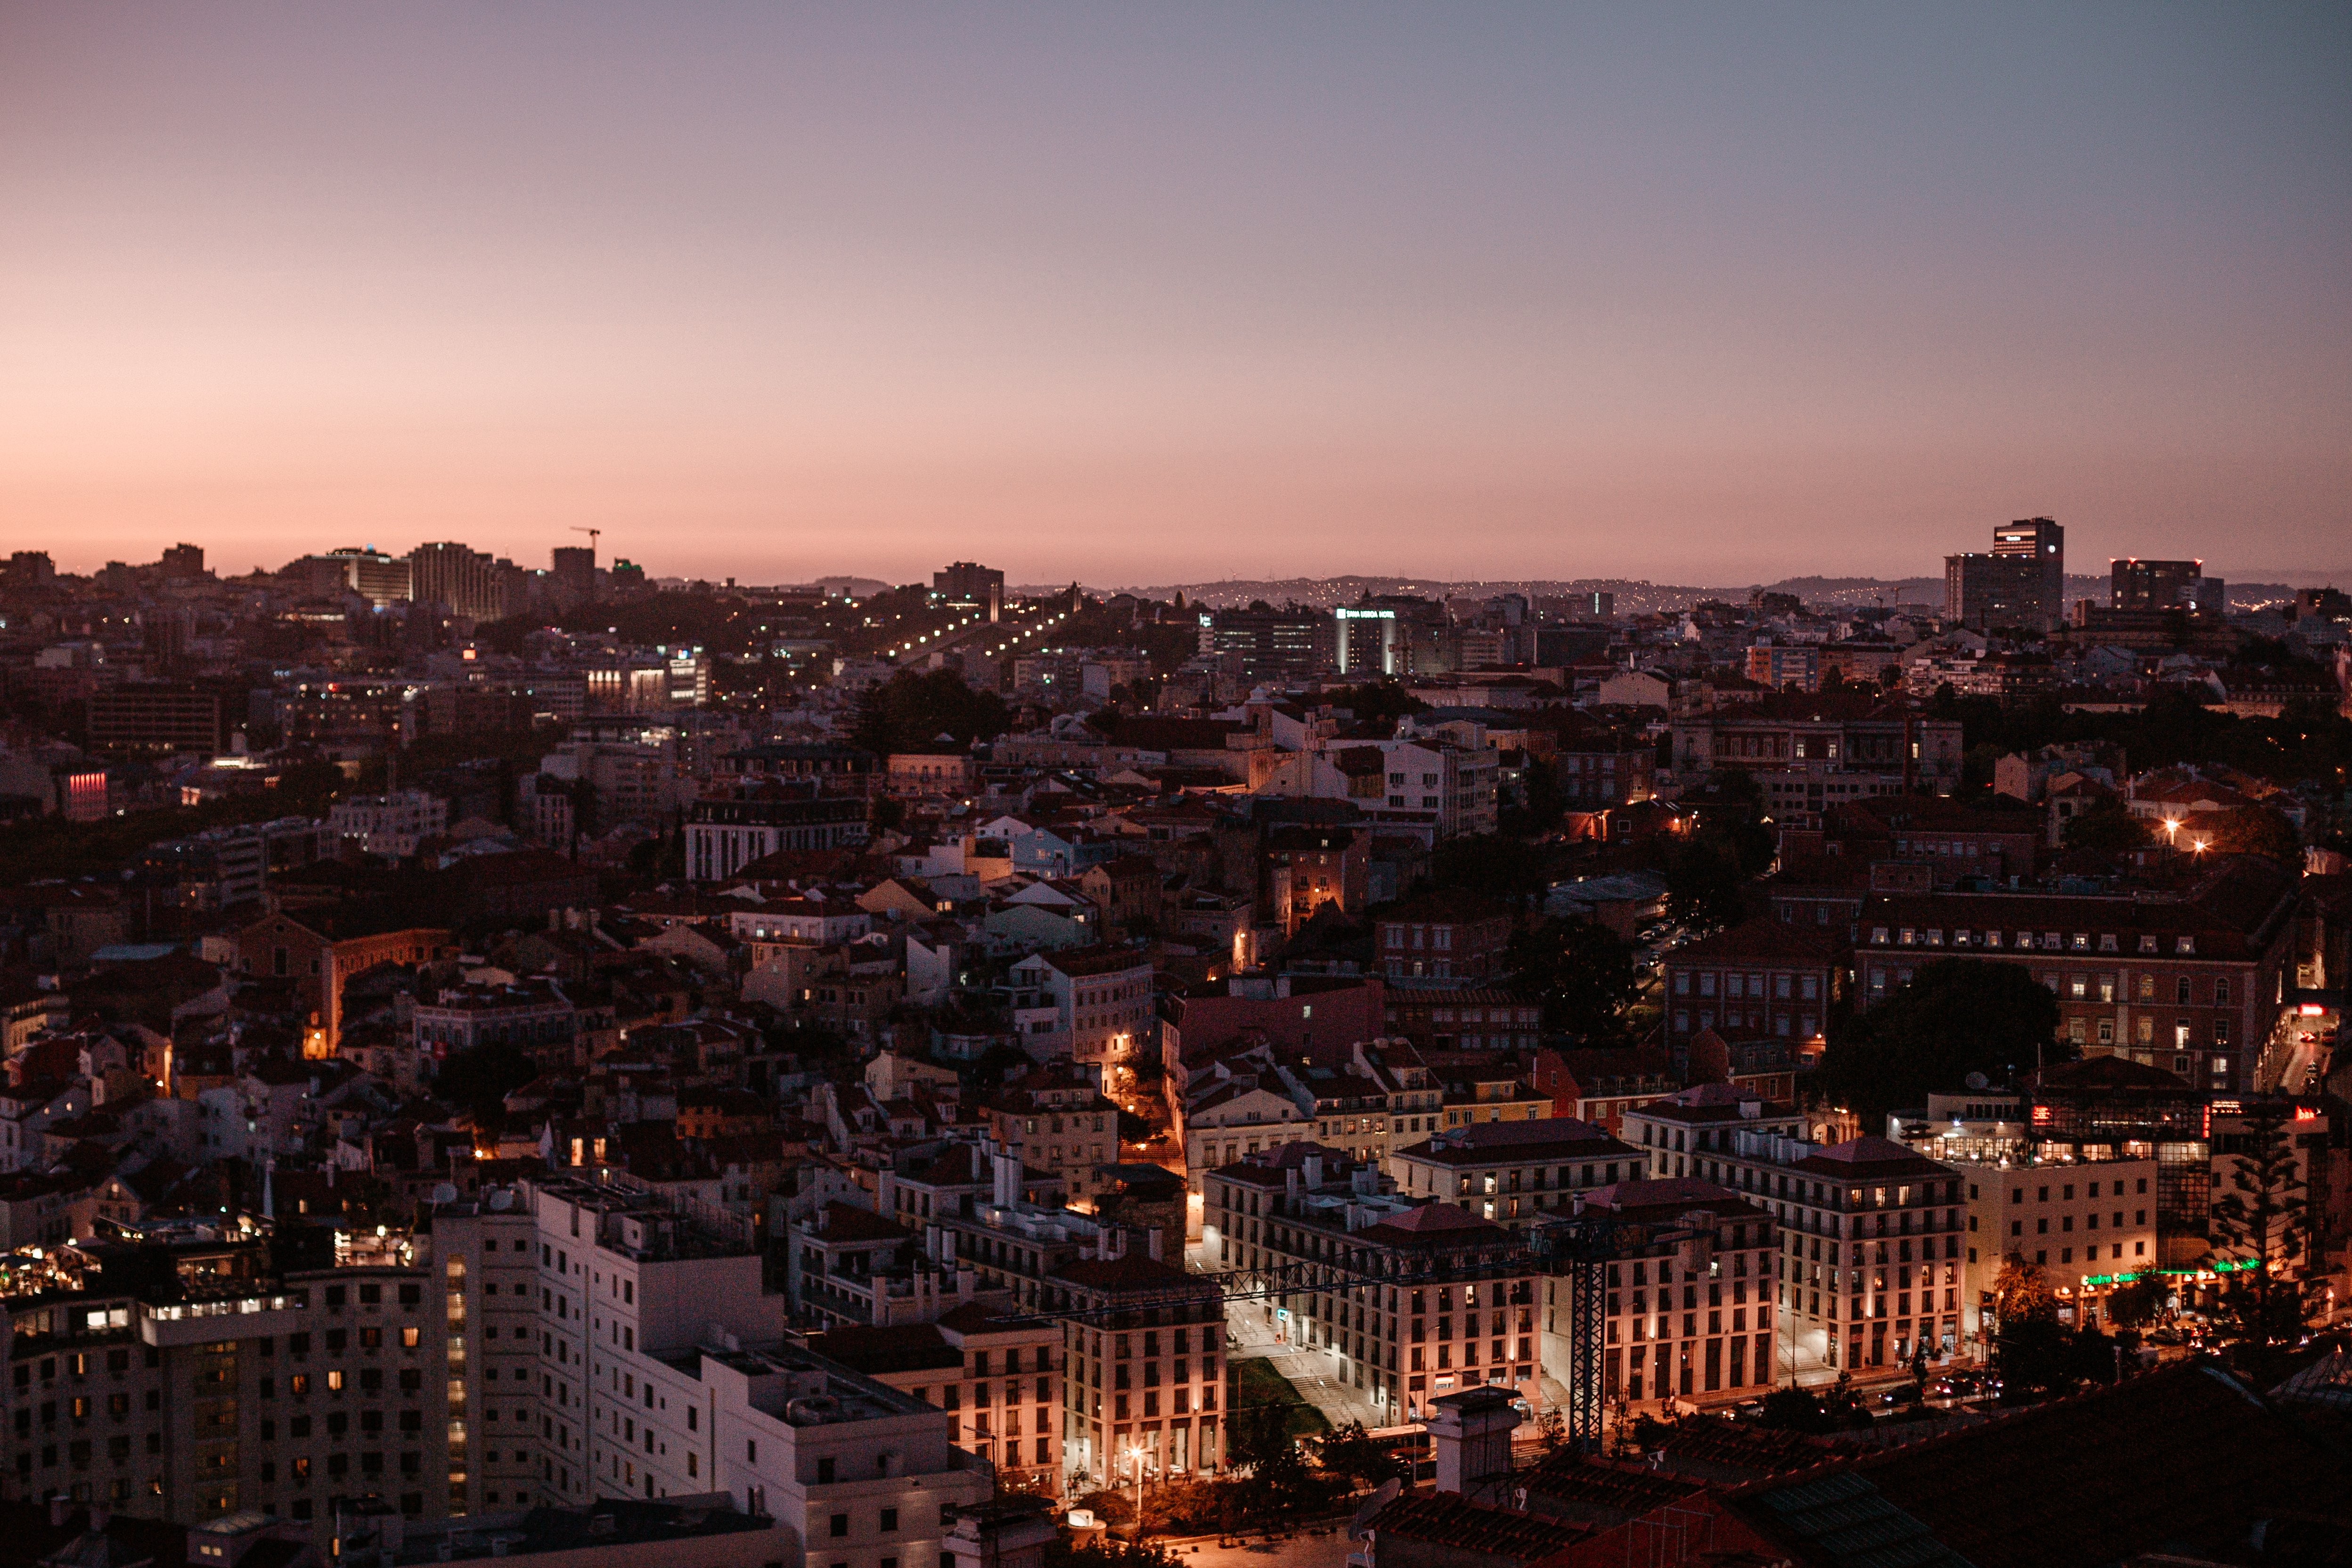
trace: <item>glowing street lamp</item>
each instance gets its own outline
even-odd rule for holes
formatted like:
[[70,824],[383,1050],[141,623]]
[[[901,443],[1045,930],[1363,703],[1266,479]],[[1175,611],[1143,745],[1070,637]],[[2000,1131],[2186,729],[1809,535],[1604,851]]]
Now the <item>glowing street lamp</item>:
[[1146,1451],[1139,1443],[1131,1443],[1126,1451],[1132,1466],[1135,1489],[1135,1539],[1139,1542],[1141,1538],[1142,1525],[1141,1501],[1143,1479],[1143,1462]]

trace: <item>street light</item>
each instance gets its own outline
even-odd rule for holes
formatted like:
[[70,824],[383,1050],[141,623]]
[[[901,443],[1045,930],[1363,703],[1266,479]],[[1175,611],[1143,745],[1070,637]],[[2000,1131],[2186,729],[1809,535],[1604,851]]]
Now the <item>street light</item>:
[[1146,1450],[1139,1443],[1131,1443],[1126,1452],[1133,1468],[1135,1492],[1135,1541],[1141,1542],[1142,1520],[1141,1502],[1143,1478],[1142,1467]]

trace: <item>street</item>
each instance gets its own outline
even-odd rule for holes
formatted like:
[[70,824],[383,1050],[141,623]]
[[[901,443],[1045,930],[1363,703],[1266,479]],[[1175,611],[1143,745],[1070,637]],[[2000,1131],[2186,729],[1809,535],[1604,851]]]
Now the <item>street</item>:
[[1162,1544],[1190,1568],[1343,1568],[1349,1549],[1345,1521],[1321,1522],[1300,1530],[1286,1539],[1231,1547],[1218,1547],[1215,1538]]

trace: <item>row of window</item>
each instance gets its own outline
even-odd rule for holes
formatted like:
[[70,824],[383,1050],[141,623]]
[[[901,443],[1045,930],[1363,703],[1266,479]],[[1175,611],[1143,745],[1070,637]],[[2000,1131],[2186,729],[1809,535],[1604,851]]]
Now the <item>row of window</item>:
[[[2098,952],[2124,952],[2118,933],[2061,932],[2051,931],[2039,933],[2021,929],[2006,943],[2011,951],[2092,952],[2095,937]],[[1875,946],[1896,945],[1945,946],[1945,931],[1940,928],[1873,926],[1870,941]],[[2001,930],[1958,928],[1951,932],[1950,946],[2001,950],[2008,933]],[[2161,937],[2153,933],[2138,933],[2135,950],[2141,955],[2157,955],[2164,950]],[[2196,937],[2190,934],[2175,934],[2170,950],[2175,955],[2188,956],[2196,953]]]

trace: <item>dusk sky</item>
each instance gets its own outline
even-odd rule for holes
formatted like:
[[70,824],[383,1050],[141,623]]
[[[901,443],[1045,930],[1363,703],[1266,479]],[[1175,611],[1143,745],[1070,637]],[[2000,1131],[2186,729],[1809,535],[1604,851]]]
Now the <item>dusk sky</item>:
[[1927,574],[2013,516],[2057,516],[2077,572],[2120,553],[2201,555],[2223,576],[2352,569],[2352,8],[2340,5],[950,5],[507,4],[465,5],[12,5],[0,8],[0,549],[46,548],[72,571],[194,540],[226,574],[341,544],[457,538],[538,566],[582,524],[651,571],[772,582],[847,571],[904,581],[969,556],[1030,581],[1129,584],[1355,571],[1459,577],[1621,575],[1725,585],[1804,573]]

